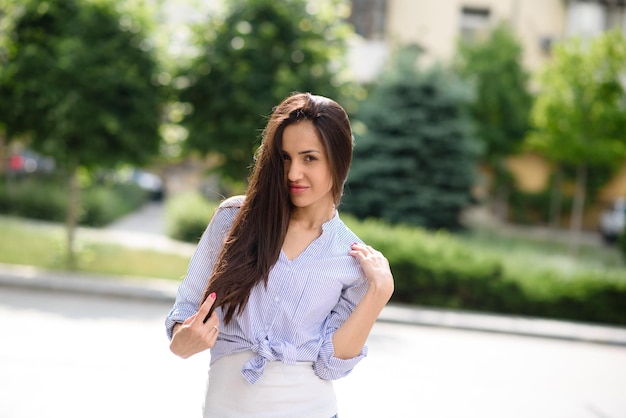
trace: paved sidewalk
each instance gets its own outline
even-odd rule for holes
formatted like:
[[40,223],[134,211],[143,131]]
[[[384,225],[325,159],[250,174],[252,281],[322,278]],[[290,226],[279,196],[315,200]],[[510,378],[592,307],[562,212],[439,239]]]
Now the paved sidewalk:
[[[511,334],[613,345],[626,346],[626,327],[605,326],[546,319],[489,314],[389,304],[380,315],[379,321],[476,331]],[[27,266],[0,264],[0,287],[20,287],[83,294],[93,294],[105,297],[135,298],[146,300],[167,301],[174,302],[178,285],[177,281],[161,279],[116,277],[45,270]]]

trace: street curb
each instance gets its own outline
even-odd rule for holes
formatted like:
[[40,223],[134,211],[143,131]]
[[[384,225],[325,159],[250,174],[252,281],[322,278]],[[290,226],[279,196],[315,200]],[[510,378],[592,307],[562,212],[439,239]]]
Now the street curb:
[[[389,304],[383,310],[379,317],[381,322],[496,333],[556,339],[619,346],[626,346],[626,327],[609,326],[538,318],[488,314],[472,312]],[[175,299],[179,282],[165,279],[111,276],[40,269],[32,266],[0,264],[0,287],[10,287],[110,297],[137,299],[151,301],[173,303]]]
[[626,327],[622,327],[560,320],[497,314],[491,314],[420,307],[416,308],[393,304],[389,304],[382,313],[380,319],[389,322],[465,330],[555,339],[591,343],[621,346],[626,347]]
[[32,266],[0,264],[0,286],[32,289],[104,296],[170,302],[174,302],[179,282],[163,279],[141,278],[118,276],[114,277],[101,275],[40,269]]

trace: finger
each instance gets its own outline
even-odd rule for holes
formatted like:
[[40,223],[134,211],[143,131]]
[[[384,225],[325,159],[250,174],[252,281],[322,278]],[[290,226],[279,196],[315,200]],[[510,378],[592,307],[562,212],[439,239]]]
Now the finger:
[[350,251],[349,254],[350,255],[360,260],[362,260],[366,257],[365,253],[362,250],[354,249]]
[[212,348],[215,344],[217,340],[219,333],[220,332],[211,332],[209,335],[208,339],[206,340],[208,344],[209,348]]
[[210,312],[216,298],[216,296],[215,292],[212,292],[206,299],[202,304],[199,309],[197,315],[201,320],[205,323],[209,316],[210,316]]
[[351,253],[356,253],[356,252],[364,254],[367,252],[367,249],[365,245],[363,244],[355,243],[351,245]]

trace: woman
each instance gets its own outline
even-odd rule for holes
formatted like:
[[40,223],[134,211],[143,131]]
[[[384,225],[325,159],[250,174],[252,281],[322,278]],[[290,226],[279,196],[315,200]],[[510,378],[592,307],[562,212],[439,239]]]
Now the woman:
[[299,93],[288,97],[275,108],[265,129],[246,195],[229,198],[220,204],[199,243],[166,324],[171,351],[184,358],[211,348],[211,364],[204,408],[204,417],[293,417],[330,418],[338,414],[332,381],[348,374],[367,353],[366,340],[379,314],[392,295],[393,279],[387,260],[379,252],[364,244],[340,220],[337,210],[352,158],[353,141],[349,120],[343,108],[331,99]]

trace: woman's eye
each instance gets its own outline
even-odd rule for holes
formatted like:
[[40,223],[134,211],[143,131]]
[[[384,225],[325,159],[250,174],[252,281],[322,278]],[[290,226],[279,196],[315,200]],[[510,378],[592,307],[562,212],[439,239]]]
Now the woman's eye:
[[305,157],[305,161],[309,162],[314,161],[317,159],[314,156],[308,155]]

